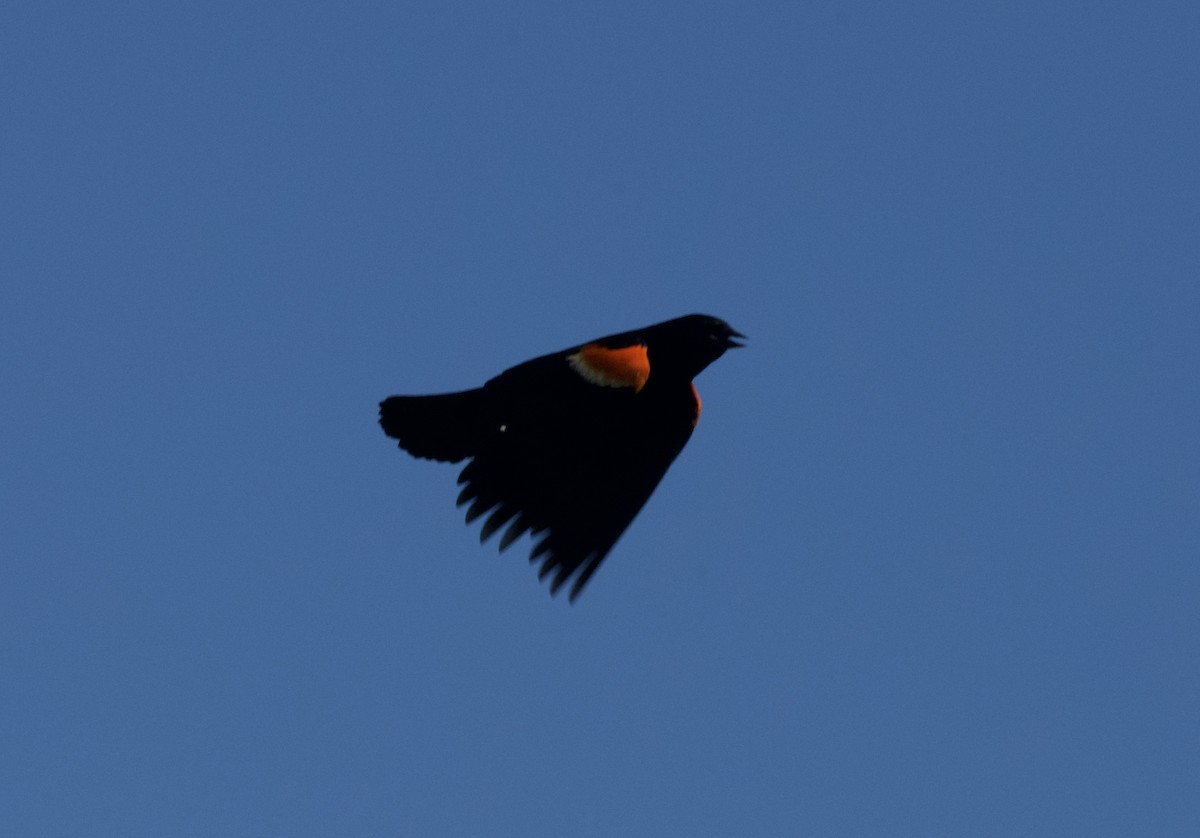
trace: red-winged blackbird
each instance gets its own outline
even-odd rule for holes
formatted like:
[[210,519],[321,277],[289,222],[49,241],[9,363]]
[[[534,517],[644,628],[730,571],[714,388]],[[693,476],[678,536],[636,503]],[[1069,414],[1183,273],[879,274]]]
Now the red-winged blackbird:
[[471,503],[465,516],[468,523],[492,509],[479,534],[481,543],[507,524],[499,545],[501,552],[526,531],[541,537],[531,551],[530,562],[540,561],[539,578],[550,576],[552,594],[575,574],[569,598],[573,601],[646,501],[689,438],[700,414],[700,400],[691,379],[745,337],[721,320],[706,315],[692,315],[614,335],[521,363],[473,390],[430,396],[391,396],[380,403],[380,426],[414,457],[453,462],[471,458],[457,481],[464,486],[456,503]]

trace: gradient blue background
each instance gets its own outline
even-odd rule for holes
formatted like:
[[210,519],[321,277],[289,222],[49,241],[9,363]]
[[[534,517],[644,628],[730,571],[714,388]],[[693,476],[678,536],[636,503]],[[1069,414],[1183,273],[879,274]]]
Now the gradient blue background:
[[[0,417],[0,820],[7,835],[447,835],[1200,836],[1200,101],[1200,5],[1151,3],[158,3],[16,3],[0,14]],[[575,607],[547,596],[517,548],[500,558],[462,526],[452,467],[410,460],[377,430],[376,403],[383,395],[470,387],[530,356],[695,310],[719,315],[752,338],[699,378],[706,410],[690,445]]]

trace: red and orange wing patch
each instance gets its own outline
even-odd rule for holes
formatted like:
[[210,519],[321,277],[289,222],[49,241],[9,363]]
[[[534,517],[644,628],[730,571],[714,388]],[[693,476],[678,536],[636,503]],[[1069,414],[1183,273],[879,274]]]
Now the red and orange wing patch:
[[645,386],[650,374],[650,366],[646,345],[637,345],[613,349],[591,342],[567,358],[573,370],[586,380],[595,385],[618,388],[626,387],[638,392]]

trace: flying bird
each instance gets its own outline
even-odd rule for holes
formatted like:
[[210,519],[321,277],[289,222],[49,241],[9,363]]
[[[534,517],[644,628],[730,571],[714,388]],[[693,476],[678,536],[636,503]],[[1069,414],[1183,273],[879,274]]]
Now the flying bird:
[[380,403],[379,422],[384,432],[414,457],[454,463],[469,460],[459,475],[458,505],[468,504],[467,524],[489,512],[480,532],[481,544],[507,525],[498,545],[501,552],[527,531],[536,539],[529,558],[554,594],[573,577],[568,600],[573,602],[644,504],[692,434],[702,407],[692,379],[745,337],[718,318],[696,314],[613,335],[517,364],[475,389],[438,395],[391,396]]

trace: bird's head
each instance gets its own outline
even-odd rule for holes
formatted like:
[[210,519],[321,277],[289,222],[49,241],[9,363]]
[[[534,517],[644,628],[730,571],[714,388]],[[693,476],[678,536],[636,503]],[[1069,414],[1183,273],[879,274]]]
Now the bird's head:
[[647,347],[652,370],[659,372],[666,370],[692,378],[730,349],[745,346],[738,340],[746,337],[722,320],[708,315],[692,314],[642,329],[640,337]]

